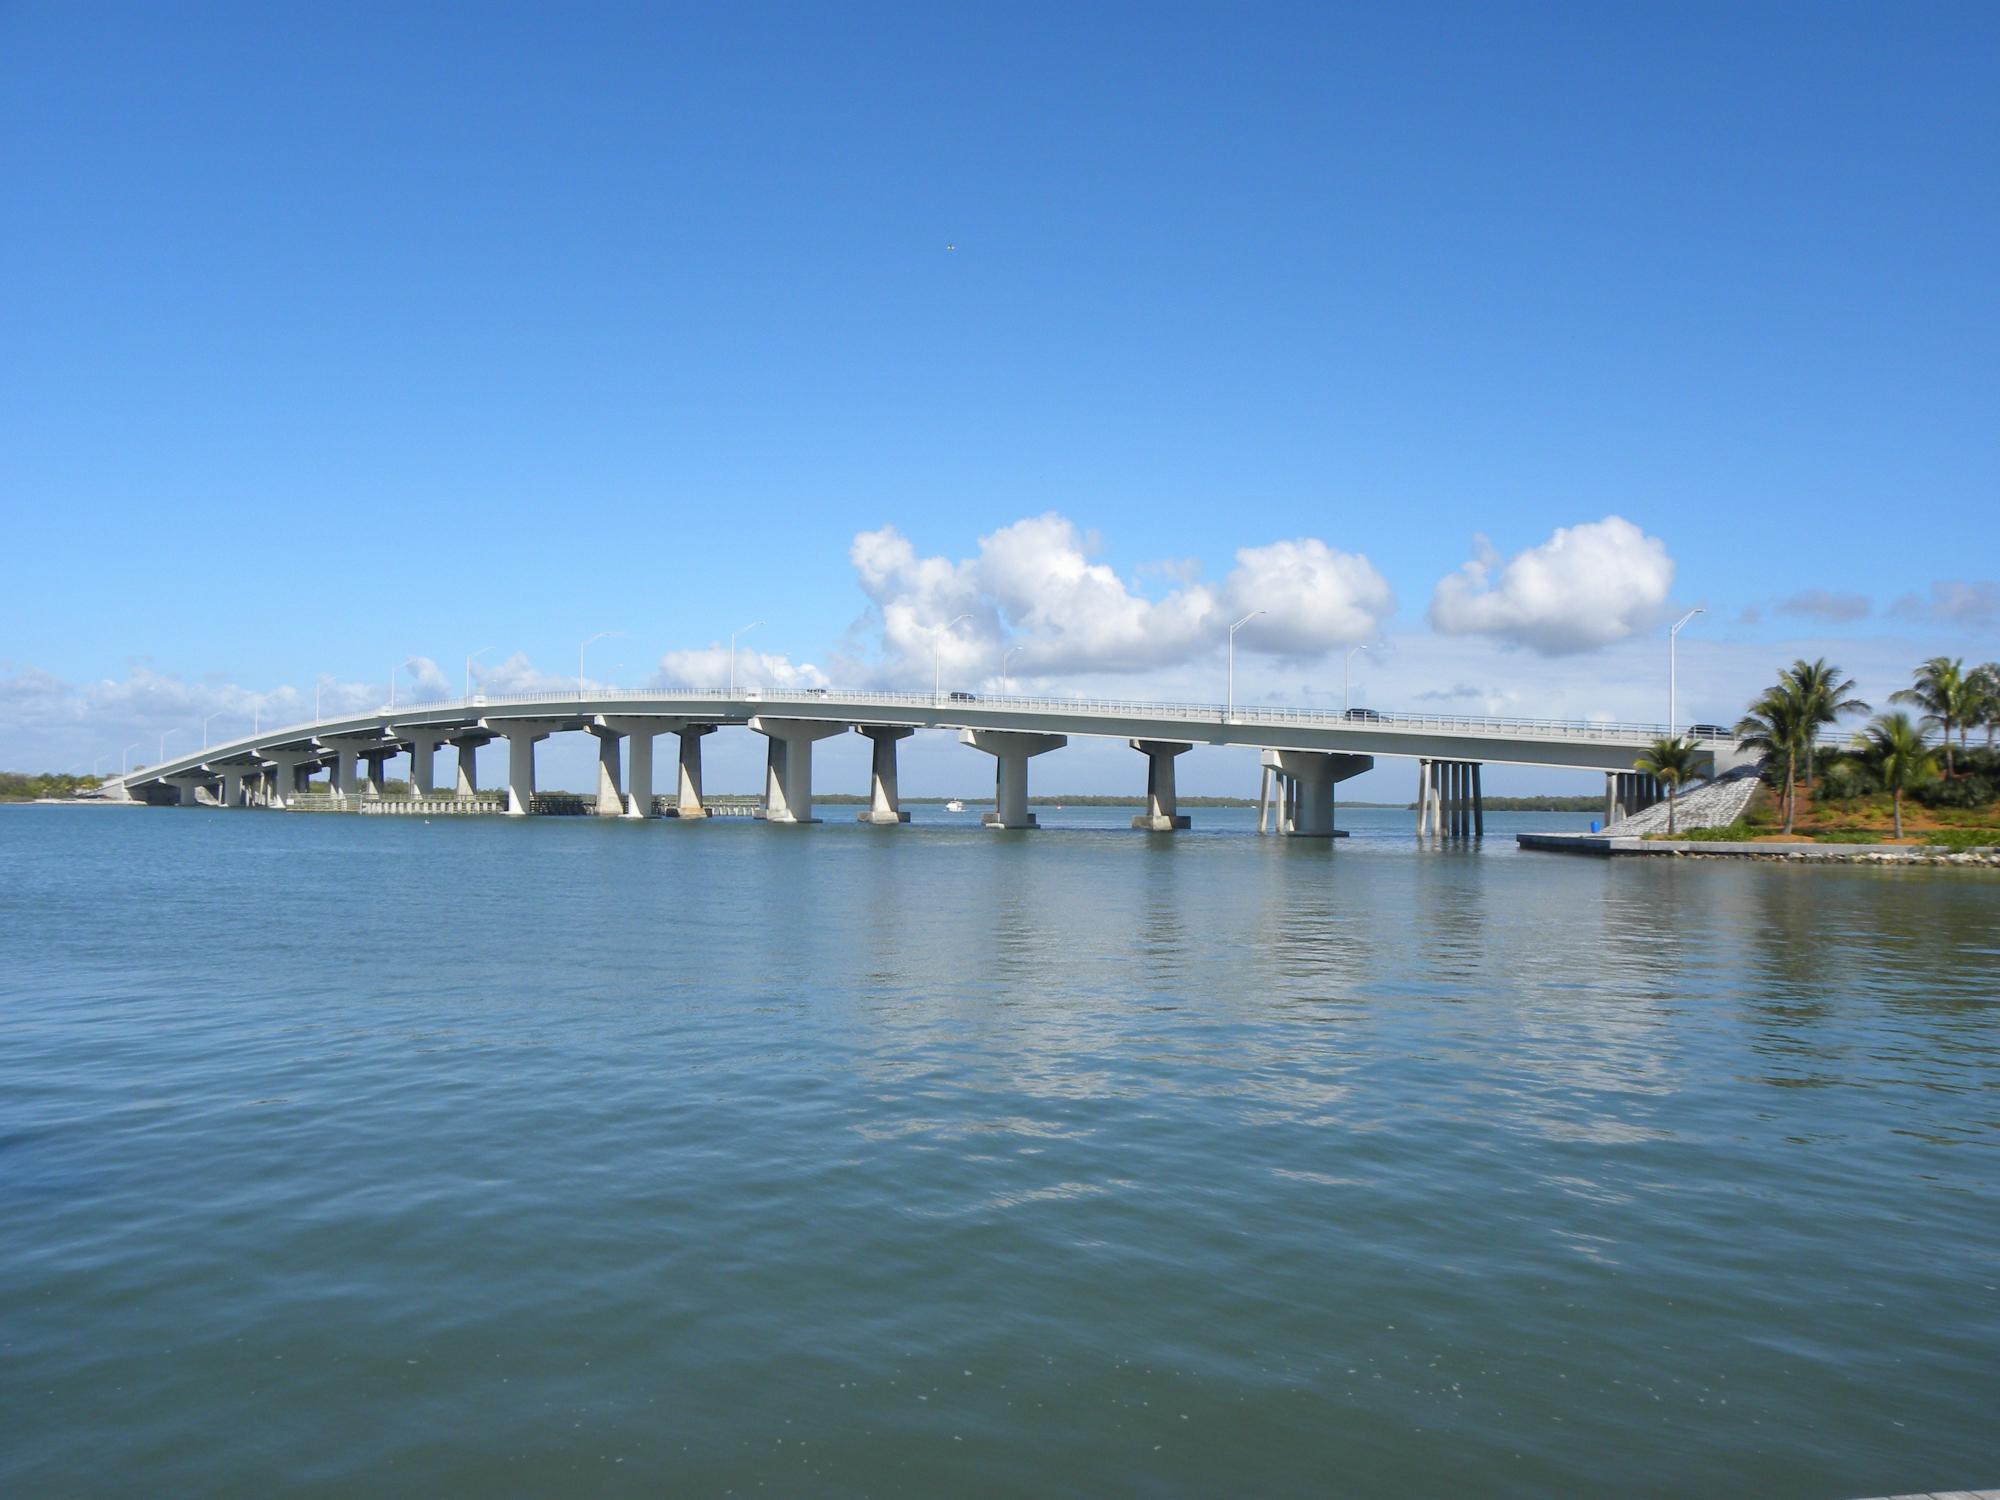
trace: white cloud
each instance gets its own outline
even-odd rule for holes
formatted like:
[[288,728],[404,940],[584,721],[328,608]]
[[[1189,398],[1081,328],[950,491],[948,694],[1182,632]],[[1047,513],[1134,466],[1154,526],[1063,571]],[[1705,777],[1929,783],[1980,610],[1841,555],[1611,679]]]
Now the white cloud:
[[1429,612],[1431,623],[1440,633],[1489,635],[1552,656],[1592,650],[1625,639],[1653,622],[1668,598],[1676,568],[1663,542],[1616,515],[1556,531],[1546,542],[1516,554],[1503,565],[1484,538],[1479,539],[1479,556],[1437,584]]
[[453,684],[435,660],[422,656],[410,656],[402,665],[407,676],[409,691],[405,696],[412,702],[441,700],[458,696],[459,686]]
[[[667,651],[660,659],[654,684],[663,689],[722,690],[730,683],[730,651],[726,646],[712,644],[701,649]],[[812,663],[793,663],[783,654],[754,652],[738,647],[734,669],[737,686],[784,691],[830,686],[829,678]]]
[[[959,678],[994,671],[1004,651],[1015,652],[1010,676],[1145,672],[1180,664],[1222,642],[1232,620],[1256,608],[1267,613],[1239,634],[1239,649],[1298,657],[1313,656],[1370,637],[1394,606],[1389,587],[1365,557],[1336,551],[1317,539],[1303,538],[1239,550],[1236,566],[1220,588],[1200,581],[1197,569],[1184,559],[1143,566],[1139,573],[1169,579],[1174,586],[1154,599],[1093,557],[1098,542],[1061,514],[1050,512],[1011,523],[979,539],[978,556],[962,560],[921,556],[893,525],[856,535],[849,554],[879,633],[880,655],[905,678],[937,650],[945,672]],[[940,628],[967,615],[942,637]]]
[[575,692],[579,680],[573,675],[546,672],[535,668],[525,653],[517,652],[490,668],[473,667],[477,693],[487,696],[501,697],[542,693]]

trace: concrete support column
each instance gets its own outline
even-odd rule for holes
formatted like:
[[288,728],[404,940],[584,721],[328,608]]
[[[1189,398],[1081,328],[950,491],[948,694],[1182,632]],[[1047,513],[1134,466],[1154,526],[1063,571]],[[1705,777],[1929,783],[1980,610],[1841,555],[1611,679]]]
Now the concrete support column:
[[1373,764],[1372,756],[1329,752],[1281,750],[1264,752],[1273,765],[1293,781],[1296,811],[1287,832],[1294,837],[1334,837],[1334,788],[1337,783],[1367,771]]
[[708,816],[703,799],[701,738],[713,732],[717,725],[689,724],[679,730],[678,785],[675,814],[683,818],[695,818]]
[[193,807],[202,805],[198,792],[207,779],[198,775],[175,775],[164,778],[166,784],[176,789],[179,797],[179,805],[186,807]]
[[387,778],[386,762],[399,751],[393,749],[385,749],[366,753],[362,757],[365,773],[360,793],[365,796],[382,797]]
[[478,749],[491,742],[492,735],[481,732],[454,733],[449,740],[456,753],[455,792],[459,797],[473,797],[478,789],[476,754]]
[[[623,735],[626,745],[624,793],[617,812],[627,818],[649,818],[654,816],[654,771],[656,738],[660,733],[684,730],[685,720],[646,715],[600,715],[595,720],[594,735]],[[606,794],[601,748],[600,759],[599,814],[607,814]],[[610,773],[616,778],[616,762],[614,749]]]
[[621,781],[620,743],[625,737],[616,730],[603,727],[601,718],[598,723],[588,726],[588,732],[597,739],[599,750],[595,811],[598,816],[623,817],[626,811],[625,796]]
[[1475,838],[1483,840],[1483,804],[1482,763],[1475,762],[1470,764],[1473,826],[1472,833]]
[[302,769],[316,758],[312,753],[306,752],[260,748],[255,752],[264,760],[272,763],[266,775],[266,790],[262,805],[281,810],[287,808],[297,793]]
[[223,767],[221,771],[222,783],[221,805],[226,808],[236,808],[245,805],[245,785],[246,767],[232,765]]
[[430,726],[397,726],[390,731],[409,745],[412,796],[425,797],[435,794],[435,754],[439,746],[449,741],[450,731]]
[[1144,814],[1132,818],[1130,826],[1135,829],[1162,832],[1189,828],[1191,820],[1178,812],[1175,767],[1175,758],[1193,748],[1191,743],[1135,740],[1128,741],[1131,747],[1147,756],[1147,806]]
[[506,814],[512,816],[525,816],[530,812],[535,789],[534,744],[547,737],[545,733],[520,729],[504,731],[508,746],[508,777]]
[[759,716],[749,719],[749,727],[769,737],[765,802],[765,822],[796,825],[814,822],[811,807],[812,785],[811,748],[814,741],[846,732],[847,725],[813,720],[785,720]]
[[1065,735],[1010,731],[963,729],[960,733],[960,743],[996,756],[995,811],[982,817],[984,826],[1003,829],[1026,829],[1036,827],[1036,817],[1027,810],[1027,762],[1030,757],[1063,747],[1068,742]]
[[337,795],[348,796],[356,795],[358,788],[358,751],[352,748],[339,748],[332,771],[333,790]]
[[859,725],[856,729],[871,741],[871,804],[869,809],[857,815],[857,821],[879,825],[895,825],[909,822],[910,814],[900,809],[897,762],[897,742],[914,734],[914,729],[905,727]]

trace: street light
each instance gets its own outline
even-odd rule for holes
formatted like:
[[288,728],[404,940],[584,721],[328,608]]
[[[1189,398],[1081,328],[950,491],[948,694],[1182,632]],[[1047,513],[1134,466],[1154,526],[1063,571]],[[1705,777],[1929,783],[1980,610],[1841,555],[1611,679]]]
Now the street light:
[[760,620],[739,628],[731,633],[730,662],[728,696],[733,699],[736,694],[736,680],[737,640],[739,636],[757,628],[765,622]]
[[957,624],[972,617],[970,613],[964,613],[934,629],[934,688],[933,703],[935,708],[941,700],[941,649],[944,636]]
[[1012,655],[1019,653],[1020,648],[1008,648],[1003,654],[1003,667],[1001,677],[1003,687],[1010,682],[1008,675],[1008,668]]
[[136,741],[125,746],[121,752],[121,777],[129,775],[129,753],[131,749],[138,747],[141,742]]
[[602,639],[617,636],[623,636],[624,632],[612,631],[601,631],[583,640],[579,647],[579,665],[578,690],[580,700],[585,694],[584,656],[588,645]]
[[1670,632],[1669,695],[1669,731],[1672,736],[1679,738],[1677,702],[1677,634],[1697,615],[1706,611],[1704,607],[1697,607],[1691,610],[1672,626]]
[[314,721],[318,722],[321,718],[321,695],[325,679],[325,673],[319,673],[316,679],[315,688],[315,706]]
[[477,659],[495,648],[487,647],[473,653],[465,658],[464,697],[468,701],[472,696],[470,689],[471,667]]
[[172,728],[162,732],[159,737],[159,753],[156,765],[164,762],[164,745],[166,740],[171,734],[180,732],[180,728]]
[[1367,651],[1372,648],[1367,645],[1356,645],[1348,647],[1344,658],[1343,677],[1343,707],[1345,712],[1351,709],[1351,662],[1353,654],[1357,651]]
[[1228,628],[1228,704],[1225,715],[1225,722],[1234,717],[1234,640],[1237,631],[1250,620],[1266,613],[1262,608],[1251,612]]
[[208,727],[213,718],[221,715],[225,711],[217,711],[204,718],[202,728],[204,751],[209,747]]

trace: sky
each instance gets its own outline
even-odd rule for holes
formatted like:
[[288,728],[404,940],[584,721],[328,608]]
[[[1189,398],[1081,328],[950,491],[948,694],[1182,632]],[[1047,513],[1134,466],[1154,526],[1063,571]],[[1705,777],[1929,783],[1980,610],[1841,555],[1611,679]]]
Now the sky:
[[[746,681],[927,688],[934,664],[958,688],[1219,703],[1234,620],[1238,701],[1331,707],[1391,709],[1663,722],[1669,624],[1700,605],[1678,643],[1681,720],[1730,720],[1783,661],[1829,654],[1879,701],[1929,655],[2000,658],[2000,10],[1989,4],[1216,6],[74,5],[0,4],[0,766],[85,770],[310,710],[458,693],[468,674],[491,692],[573,683],[584,638],[588,679],[621,686],[720,684],[738,626]],[[1039,790],[1140,787],[1144,762],[1118,745],[1076,745],[1033,770]],[[939,735],[904,747],[907,792],[975,790],[991,764]],[[1255,758],[1203,750],[1182,765],[1184,791],[1250,791]],[[760,744],[740,731],[710,741],[711,784],[753,786]],[[822,745],[822,789],[860,788],[867,748]],[[587,786],[591,748],[546,745],[543,784]],[[1490,791],[1587,790],[1586,779],[1526,770],[1488,776]],[[1403,798],[1414,772],[1392,761],[1344,791]]]

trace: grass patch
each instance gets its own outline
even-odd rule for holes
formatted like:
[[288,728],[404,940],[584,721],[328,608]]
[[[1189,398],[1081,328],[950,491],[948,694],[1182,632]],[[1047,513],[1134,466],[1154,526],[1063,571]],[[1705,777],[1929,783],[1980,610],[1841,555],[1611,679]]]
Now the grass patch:
[[1925,836],[1926,847],[1942,848],[1959,851],[1985,847],[2000,847],[2000,829],[1986,828],[1954,828],[1934,831]]
[[1646,834],[1646,839],[1667,841],[1718,842],[1751,842],[1763,831],[1740,821],[1724,827],[1683,829],[1672,835],[1663,832]]

